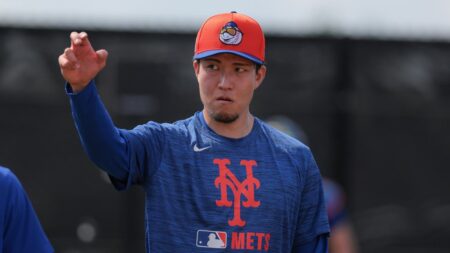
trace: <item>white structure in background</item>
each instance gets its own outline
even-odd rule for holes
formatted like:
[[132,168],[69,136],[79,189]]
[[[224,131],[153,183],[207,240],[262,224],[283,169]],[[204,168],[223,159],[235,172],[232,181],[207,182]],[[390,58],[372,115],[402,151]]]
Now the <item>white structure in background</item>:
[[200,0],[191,1],[179,0],[164,1],[144,0],[130,0],[126,1],[114,0],[80,0],[76,1],[54,0],[0,0],[0,26],[69,28],[78,27],[89,29],[146,31],[195,32],[205,18],[219,12],[238,11],[252,16],[258,20],[269,34],[307,35],[326,34],[358,37],[367,36],[394,38],[431,39],[450,40],[450,1],[446,0],[290,0],[267,1],[233,0],[222,1]]

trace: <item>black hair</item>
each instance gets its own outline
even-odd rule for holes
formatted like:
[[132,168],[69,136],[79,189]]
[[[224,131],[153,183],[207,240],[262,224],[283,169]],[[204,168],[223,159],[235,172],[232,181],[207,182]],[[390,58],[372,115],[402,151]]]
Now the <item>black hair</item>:
[[261,68],[263,64],[261,64],[255,63],[255,69],[258,74],[259,69]]

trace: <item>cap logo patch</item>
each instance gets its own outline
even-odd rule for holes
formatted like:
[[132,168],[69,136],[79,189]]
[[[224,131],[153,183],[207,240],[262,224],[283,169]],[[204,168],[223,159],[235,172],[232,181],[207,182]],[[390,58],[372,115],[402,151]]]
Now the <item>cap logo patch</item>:
[[219,38],[222,43],[229,45],[238,45],[242,40],[243,34],[240,30],[235,22],[231,21],[222,27]]

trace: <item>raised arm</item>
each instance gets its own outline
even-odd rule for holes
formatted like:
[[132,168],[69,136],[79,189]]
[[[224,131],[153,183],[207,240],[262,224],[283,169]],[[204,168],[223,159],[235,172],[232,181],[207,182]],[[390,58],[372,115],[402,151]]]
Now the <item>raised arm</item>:
[[70,99],[72,113],[83,147],[91,160],[99,167],[110,174],[117,189],[125,189],[132,184],[143,183],[145,172],[150,168],[156,168],[159,161],[161,146],[163,135],[159,124],[147,124],[131,130],[118,129],[115,125],[101,100],[96,88],[94,77],[106,66],[107,53],[105,49],[95,51],[89,41],[86,33],[80,33],[72,32],[70,36],[71,42],[70,48],[66,48],[64,52],[59,58],[62,75],[67,82],[66,89]]
[[105,67],[108,53],[104,49],[95,51],[88,39],[88,35],[84,32],[78,33],[73,31],[70,35],[71,44],[58,58],[62,75],[67,82],[66,89],[70,99],[72,113],[83,147],[91,160],[98,166],[120,181],[125,181],[129,178],[130,172],[129,154],[127,151],[127,142],[120,133],[120,130],[115,127],[110,116],[102,102],[96,88],[94,80],[95,76]]

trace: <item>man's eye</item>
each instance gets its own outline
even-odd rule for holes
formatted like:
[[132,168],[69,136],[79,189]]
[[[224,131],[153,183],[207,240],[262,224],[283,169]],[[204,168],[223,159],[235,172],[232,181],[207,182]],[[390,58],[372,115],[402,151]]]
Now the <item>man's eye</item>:
[[241,72],[245,72],[246,70],[246,69],[241,67],[237,67],[236,70],[236,72],[241,73]]
[[217,70],[218,69],[217,65],[211,64],[209,65],[208,65],[205,67],[209,70]]

